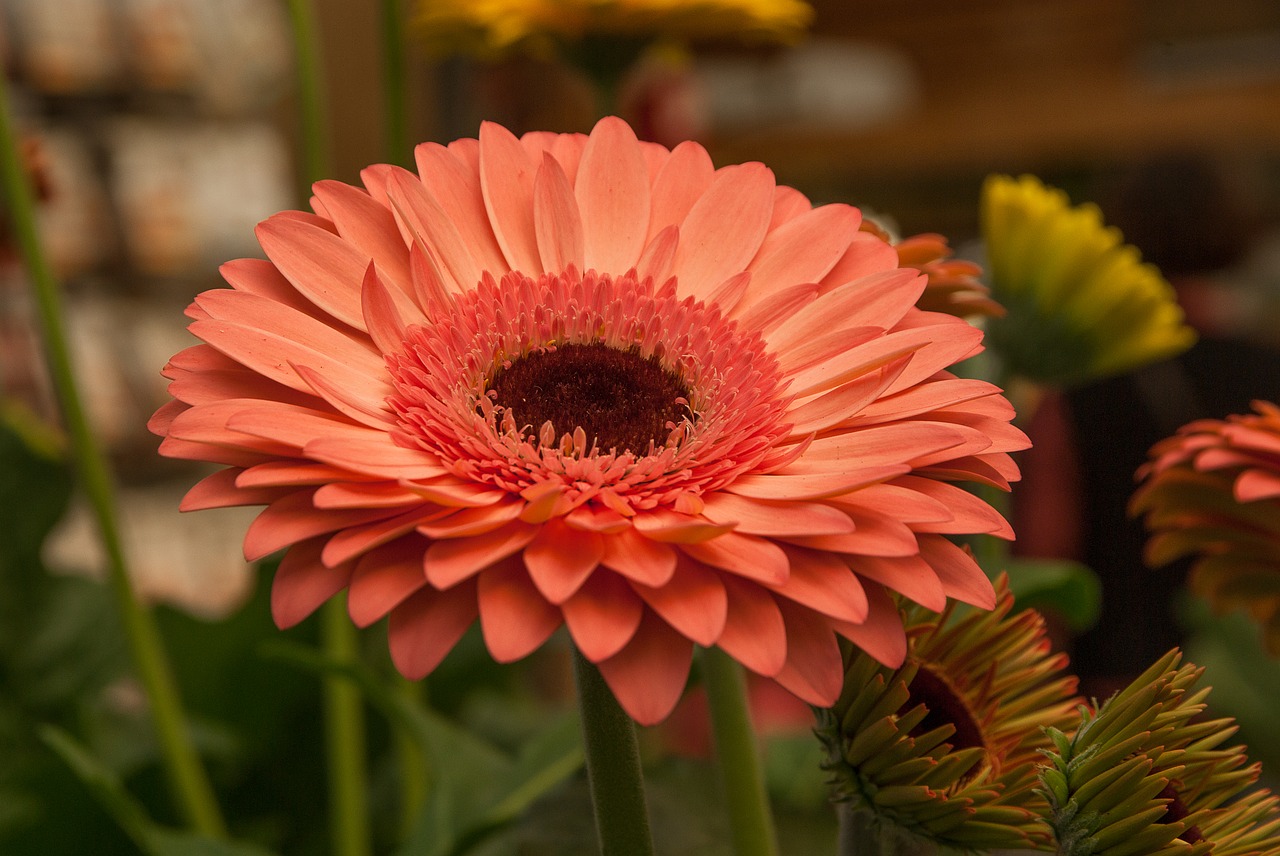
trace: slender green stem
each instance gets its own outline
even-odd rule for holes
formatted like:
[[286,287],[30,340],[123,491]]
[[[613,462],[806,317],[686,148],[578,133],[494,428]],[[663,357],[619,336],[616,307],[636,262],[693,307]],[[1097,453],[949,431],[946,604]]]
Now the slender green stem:
[[[422,809],[428,794],[430,779],[430,771],[427,766],[428,762],[418,742],[408,728],[398,723],[393,723],[395,730],[394,736],[401,775],[400,797],[401,801],[401,835],[407,838],[419,821]],[[425,706],[427,699],[425,680],[414,681],[396,677],[396,688],[404,698],[419,707]]]
[[173,673],[152,613],[139,602],[129,575],[120,536],[111,473],[82,405],[68,347],[58,284],[44,254],[36,226],[34,204],[11,118],[7,86],[0,74],[0,178],[14,236],[24,258],[36,300],[49,370],[75,456],[82,488],[91,504],[107,559],[107,575],[137,673],[149,703],[168,774],[185,820],[196,830],[220,838],[226,831],[208,776],[192,743]]
[[735,856],[778,856],[777,836],[762,773],[757,744],[747,701],[745,677],[740,665],[717,647],[701,651],[701,662],[708,699],[716,754],[729,813]]
[[938,847],[903,830],[877,822],[870,811],[857,809],[847,802],[837,803],[838,830],[837,856],[935,856],[939,851]]
[[652,856],[653,848],[634,722],[622,709],[597,668],[575,650],[575,667],[588,775],[602,856]]
[[407,126],[406,58],[403,31],[403,16],[400,0],[381,0],[381,21],[384,107],[384,141],[388,163],[407,165],[410,159],[412,145]]
[[[359,687],[341,675],[324,679],[325,738],[330,790],[330,826],[333,852],[339,856],[367,856],[371,851],[370,823],[366,795],[366,761],[365,716]],[[347,614],[345,599],[338,597],[326,604],[322,611],[322,641],[327,659],[337,663],[354,662],[359,656],[357,631]]]
[[315,21],[309,0],[288,0],[288,5],[294,42],[302,139],[304,198],[309,197],[311,184],[328,176],[330,172],[328,138],[326,133],[327,117],[326,100],[321,74],[320,52]]
[[[339,856],[366,856],[371,850],[367,781],[364,707],[358,688],[339,675],[324,678],[325,742],[329,776],[331,833],[333,840],[333,852]],[[288,0],[297,63],[305,189],[329,173],[329,155],[326,130],[326,100],[321,75],[321,61],[315,21],[309,0]],[[358,659],[358,635],[347,614],[343,599],[337,598],[322,609],[322,642],[326,657],[335,662],[351,662]]]

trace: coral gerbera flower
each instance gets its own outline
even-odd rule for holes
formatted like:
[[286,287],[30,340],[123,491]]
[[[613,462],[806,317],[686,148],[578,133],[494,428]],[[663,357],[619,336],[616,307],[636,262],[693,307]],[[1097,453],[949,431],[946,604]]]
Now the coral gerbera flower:
[[1205,856],[1277,856],[1280,852],[1280,802],[1265,789],[1251,788],[1260,773],[1259,765],[1249,763],[1241,746],[1221,747],[1237,730],[1230,719],[1203,719],[1207,691],[1194,688],[1204,670],[1182,662],[1175,648],[1097,710],[1082,709],[1079,725],[1069,737],[1056,727],[1048,730],[1055,744],[1042,771],[1042,792],[1051,804],[1050,817],[1061,856]]
[[1153,265],[1142,263],[1138,249],[1126,244],[1117,228],[1104,226],[1100,210],[1094,205],[1071,206],[1064,191],[1046,186],[1033,176],[991,176],[982,191],[982,230],[986,247],[992,295],[1008,312],[988,325],[989,343],[1010,372],[1038,382],[1071,385],[1133,369],[1183,352],[1195,341],[1195,333],[1185,324],[1172,288]]
[[1041,820],[1045,801],[1036,792],[1037,766],[1050,742],[1043,729],[1048,726],[1064,726],[1074,719],[1075,679],[1064,674],[1066,655],[1052,653],[1042,617],[1031,609],[1012,614],[1013,598],[1003,577],[998,582],[999,600],[993,612],[947,610],[940,615],[916,606],[907,609],[908,654],[901,669],[888,668],[857,651],[850,659],[844,691],[832,709],[818,711],[818,735],[829,752],[826,764],[844,811],[863,816],[863,826],[885,835],[967,850],[1035,847],[1048,841],[1048,830]]
[[1151,535],[1144,550],[1147,564],[1160,566],[1185,556],[1196,555],[1189,578],[1192,589],[1221,611],[1244,608],[1260,623],[1270,652],[1280,654],[1280,407],[1257,400],[1254,413],[1230,416],[1225,420],[1198,420],[1182,427],[1177,434],[1153,446],[1149,461],[1137,474],[1143,482],[1130,503],[1131,514],[1143,514]]
[[859,212],[843,204],[814,207],[757,163],[714,169],[704,148],[639,143],[625,122],[608,117],[588,136],[533,133],[520,138],[487,123],[477,139],[417,148],[418,175],[389,165],[363,171],[364,190],[328,180],[316,184],[312,213],[284,212],[257,229],[268,260],[239,260],[222,268],[231,288],[205,292],[190,307],[191,331],[205,342],[175,356],[166,369],[175,399],[152,418],[164,454],[226,465],[190,491],[185,508],[265,503],[244,542],[251,561],[288,547],[273,584],[273,610],[279,625],[293,625],[345,587],[352,619],[363,627],[389,614],[389,643],[396,666],[411,679],[430,673],[477,616],[489,651],[500,662],[533,652],[562,624],[637,722],[665,718],[683,690],[694,645],[715,646],[814,705],[830,704],[841,692],[840,633],[888,664],[902,659],[906,641],[889,588],[939,611],[952,597],[990,609],[996,601],[987,576],[945,534],[1011,532],[997,512],[951,482],[966,479],[1005,487],[1018,473],[1007,452],[1027,445],[997,387],[952,376],[945,368],[979,350],[981,333],[959,319],[913,308],[925,278],[899,267],[891,246],[858,230]]

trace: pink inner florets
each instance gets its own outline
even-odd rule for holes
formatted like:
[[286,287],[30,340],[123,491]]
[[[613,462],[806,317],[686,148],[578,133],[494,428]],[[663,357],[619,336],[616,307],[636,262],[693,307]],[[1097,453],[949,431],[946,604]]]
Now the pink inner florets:
[[[788,404],[777,360],[767,352],[760,336],[722,317],[718,307],[675,295],[674,282],[656,290],[650,280],[639,281],[633,271],[617,278],[571,267],[559,275],[544,274],[535,279],[512,271],[497,284],[487,273],[479,286],[433,314],[432,324],[409,328],[401,352],[386,358],[396,391],[388,402],[401,423],[394,436],[403,445],[432,452],[457,475],[517,492],[552,479],[562,482],[570,499],[582,501],[604,490],[636,510],[721,487],[743,473],[758,469],[789,431],[782,420]],[[657,360],[687,388],[689,417],[672,424],[665,440],[641,452],[597,449],[576,425],[523,425],[490,396],[495,374],[527,354],[569,344],[597,343]]]

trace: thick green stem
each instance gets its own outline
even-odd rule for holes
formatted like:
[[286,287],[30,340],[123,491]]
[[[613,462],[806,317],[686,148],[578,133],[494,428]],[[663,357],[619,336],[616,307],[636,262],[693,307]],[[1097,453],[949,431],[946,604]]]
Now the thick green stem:
[[622,709],[597,668],[575,650],[575,667],[588,775],[602,856],[652,856],[653,848],[634,722]]
[[11,118],[7,86],[0,75],[0,175],[11,228],[24,259],[36,301],[50,375],[75,456],[81,487],[92,506],[107,560],[107,576],[138,676],[147,697],[167,770],[184,818],[195,829],[209,836],[223,837],[226,830],[209,779],[192,743],[172,670],[152,613],[139,602],[131,582],[120,537],[112,479],[108,465],[87,418],[72,367],[57,282],[43,252],[36,225],[34,203]]
[[877,823],[870,811],[856,809],[848,802],[837,803],[838,830],[837,856],[937,856],[938,847],[903,830]]
[[715,747],[730,819],[735,856],[776,856],[778,849],[777,837],[762,774],[757,745],[747,700],[745,678],[741,666],[717,647],[702,651],[701,662],[710,710]]
[[[364,856],[371,852],[366,762],[364,705],[358,689],[341,675],[324,678],[324,722],[330,793],[330,821],[334,853],[338,856]],[[302,134],[302,150],[305,190],[329,173],[329,161],[326,128],[326,107],[316,27],[309,0],[288,0],[297,67]],[[338,663],[355,661],[358,657],[358,635],[347,614],[344,601],[340,597],[326,605],[322,612],[322,643],[327,658]]]
[[[429,791],[431,772],[427,765],[428,761],[418,742],[408,728],[402,724],[392,723],[395,730],[395,741],[401,776],[400,794],[401,804],[401,834],[406,840],[418,823]],[[400,677],[396,677],[396,690],[413,705],[421,707],[427,704],[426,682],[422,680],[413,681]]]
[[[359,687],[341,675],[324,679],[325,738],[330,790],[330,825],[333,853],[343,856],[367,856],[371,851],[370,825],[366,793],[366,766],[365,717]],[[347,613],[345,599],[338,597],[326,604],[322,611],[322,636],[326,658],[335,663],[348,663],[358,660],[358,634]]]
[[402,22],[403,18],[400,0],[381,0],[381,23],[383,74],[384,116],[384,131],[387,163],[406,165],[411,161],[412,141],[409,136],[407,119],[406,62]]

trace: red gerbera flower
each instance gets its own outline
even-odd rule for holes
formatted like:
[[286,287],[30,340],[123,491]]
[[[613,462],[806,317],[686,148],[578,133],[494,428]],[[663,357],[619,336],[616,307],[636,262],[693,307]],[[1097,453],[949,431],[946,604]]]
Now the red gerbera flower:
[[906,648],[900,620],[886,587],[939,611],[950,597],[989,608],[996,602],[987,577],[947,533],[1012,534],[997,512],[950,482],[969,479],[1005,487],[1018,474],[1007,453],[1027,445],[997,387],[952,376],[945,368],[979,350],[981,333],[959,319],[913,308],[926,278],[899,266],[892,246],[858,230],[860,213],[844,204],[817,207],[756,163],[715,169],[701,146],[641,144],[624,122],[610,117],[588,136],[535,133],[517,138],[498,125],[484,124],[478,139],[417,148],[418,175],[389,165],[363,171],[364,190],[329,180],[316,184],[311,213],[277,213],[257,229],[268,260],[239,260],[222,268],[231,288],[204,292],[189,309],[191,331],[205,342],[176,355],[166,369],[175,399],[151,420],[164,454],[226,465],[191,490],[184,508],[266,503],[244,541],[250,560],[288,548],[273,584],[273,610],[280,626],[295,624],[345,587],[352,619],[363,627],[388,615],[392,659],[411,679],[429,674],[478,616],[488,650],[499,661],[516,661],[539,647],[562,623],[637,722],[654,723],[671,711],[686,681],[693,645],[715,646],[813,704],[829,705],[841,691],[840,633],[886,663],[900,663]]

